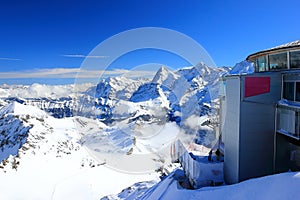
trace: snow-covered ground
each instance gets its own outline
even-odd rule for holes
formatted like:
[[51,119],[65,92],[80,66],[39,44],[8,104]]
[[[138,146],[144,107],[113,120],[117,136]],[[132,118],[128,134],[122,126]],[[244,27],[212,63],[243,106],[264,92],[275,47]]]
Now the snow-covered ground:
[[231,185],[227,186],[211,187],[207,187],[196,190],[188,190],[183,188],[179,183],[183,178],[183,174],[182,170],[176,170],[165,179],[161,182],[157,184],[147,191],[145,193],[140,199],[147,200],[157,199],[166,200],[172,199],[173,200],[189,199],[190,200],[204,199],[217,200],[258,200],[265,199],[269,200],[296,199],[300,199],[300,193],[299,189],[300,181],[300,172],[290,172],[258,178],[245,181],[238,184]]
[[[71,118],[57,119],[51,116],[35,107],[21,104],[14,102],[1,109],[0,113],[3,119],[10,116],[21,123],[26,127],[30,127],[25,144],[16,152],[14,148],[8,148],[9,146],[15,146],[12,139],[9,144],[2,144],[2,152],[12,155],[3,161],[0,166],[0,186],[1,199],[98,199],[106,195],[117,193],[123,189],[137,182],[146,181],[152,181],[157,182],[159,179],[157,173],[141,174],[128,174],[115,171],[105,165],[105,163],[100,163],[93,159],[87,151],[81,144],[80,140],[85,127],[91,128],[96,127],[99,131],[107,126],[96,120],[81,118]],[[0,128],[5,132],[4,137],[11,138],[10,131],[18,123],[12,123]],[[80,122],[84,127],[79,128],[76,122]],[[13,129],[16,133],[24,129]],[[19,141],[15,141],[15,144],[19,145]]]
[[[147,199],[223,199],[238,198],[258,199],[271,196],[258,196],[265,194],[261,190],[277,189],[280,180],[286,184],[283,195],[289,192],[288,185],[291,189],[290,195],[298,197],[294,186],[299,183],[299,175],[291,173],[247,181],[236,185],[194,190],[183,189],[177,181],[181,179],[180,171],[176,171],[157,184],[161,173],[171,171],[174,166],[169,166],[168,154],[170,149],[168,145],[178,137],[189,142],[193,141],[210,147],[211,143],[214,139],[213,127],[208,125],[216,116],[216,111],[219,77],[229,72],[228,68],[212,69],[202,63],[196,66],[181,69],[173,72],[164,67],[160,69],[152,80],[131,80],[124,77],[117,77],[104,80],[95,87],[89,84],[52,86],[36,84],[29,86],[1,85],[0,90],[0,164],[0,199],[98,199],[107,196],[103,199],[134,199],[138,198]],[[254,69],[248,62],[243,62],[236,65],[230,73],[234,74],[247,73]],[[81,109],[81,116],[70,117],[75,106]],[[108,157],[118,161],[115,166],[103,157],[109,151]],[[145,173],[132,174],[123,172],[139,170]],[[79,104],[72,99],[81,100],[88,103]],[[145,172],[145,166],[152,170]],[[273,188],[269,185],[274,181]],[[119,167],[118,171],[111,169]],[[89,111],[89,118],[85,117]],[[121,152],[122,158],[118,156]]]

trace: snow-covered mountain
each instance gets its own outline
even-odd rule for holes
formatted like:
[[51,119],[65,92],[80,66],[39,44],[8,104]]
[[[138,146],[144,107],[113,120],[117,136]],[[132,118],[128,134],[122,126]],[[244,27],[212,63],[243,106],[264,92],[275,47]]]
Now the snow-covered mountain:
[[[79,115],[91,118],[98,118],[108,125],[113,126],[117,124],[117,126],[113,132],[121,130],[133,134],[143,136],[147,135],[149,130],[145,126],[156,127],[157,131],[162,129],[163,124],[175,122],[187,133],[195,133],[202,134],[201,125],[205,120],[210,120],[204,116],[211,115],[216,115],[215,109],[218,90],[218,78],[228,72],[229,68],[211,68],[202,63],[195,66],[172,71],[165,67],[161,67],[157,72],[152,80],[146,79],[133,80],[125,77],[113,77],[102,80],[95,86],[90,84],[53,86],[36,84],[29,86],[15,85],[2,85],[0,90],[1,104],[3,106],[10,104],[10,108],[14,105],[26,105],[36,107],[46,112],[51,116],[58,118],[71,117],[75,115]],[[234,71],[244,70],[243,65],[235,67]],[[23,134],[25,139],[26,132],[30,127],[24,128]],[[137,139],[133,137],[129,140]]]
[[[24,105],[17,102],[13,102],[1,108],[0,112],[1,120],[1,125],[0,127],[2,132],[1,137],[2,144],[1,147],[1,159],[3,166],[0,168],[5,168],[8,166],[3,161],[11,156],[15,159],[33,154],[39,154],[44,155],[53,153],[58,157],[63,153],[67,153],[75,149],[79,149],[80,147],[76,140],[80,138],[74,133],[71,137],[68,133],[69,126],[73,126],[71,118],[61,119],[57,119],[47,114],[47,113],[36,107],[28,105]],[[66,130],[66,132],[61,131],[60,129]],[[73,137],[76,141],[71,141]],[[19,160],[17,164],[21,164]],[[66,122],[61,124],[62,121]]]
[[125,77],[112,77],[102,80],[95,86],[90,84],[72,85],[48,85],[34,84],[29,86],[15,85],[2,85],[0,88],[0,106],[15,101],[25,105],[30,105],[35,106],[49,113],[56,118],[70,117],[76,115],[100,118],[107,123],[111,123],[116,116],[114,108],[116,108],[119,101],[124,101],[136,103],[143,102],[156,99],[164,107],[168,109],[167,114],[170,121],[175,121],[179,124],[183,124],[185,119],[189,116],[194,115],[206,115],[208,110],[203,106],[211,103],[218,96],[218,78],[226,73],[235,74],[250,72],[254,67],[245,61],[238,64],[231,70],[225,67],[221,68],[211,68],[202,63],[195,66],[172,71],[164,67],[160,68],[152,80],[146,79],[133,80]]
[[[217,98],[219,77],[230,72],[230,68],[211,68],[201,63],[199,65],[172,71],[164,66],[159,69],[153,79],[144,79],[134,80],[123,77],[115,77],[102,80],[96,85],[91,84],[54,86],[35,84],[30,86],[16,85],[0,85],[0,179],[5,181],[0,184],[0,188],[6,188],[3,198],[48,199],[55,197],[62,199],[71,195],[74,189],[69,186],[76,183],[78,188],[84,188],[92,193],[95,200],[102,196],[116,193],[122,189],[140,181],[150,181],[151,184],[145,183],[134,185],[138,188],[154,184],[162,171],[168,167],[170,162],[165,155],[169,154],[169,144],[177,138],[183,135],[187,138],[192,138],[194,142],[209,145],[214,138],[213,130],[209,123],[217,114],[218,104]],[[108,189],[102,192],[100,188],[107,187],[105,181],[97,180],[92,181],[85,178],[97,174],[101,177],[114,176],[118,178],[123,176],[104,167],[105,166],[115,167],[109,158],[119,159],[117,164],[124,163],[122,170],[134,170],[139,171],[156,169],[156,173],[139,177],[124,176],[124,182],[113,191]],[[24,187],[16,197],[9,187],[22,187],[29,178],[33,182],[29,186],[33,188],[40,188],[41,192],[37,192],[33,195],[28,192],[28,187]],[[234,68],[234,74],[244,70],[243,63]],[[138,161],[139,165],[127,165]],[[98,185],[94,188],[88,188],[92,184]],[[95,172],[94,167],[103,172]],[[91,195],[84,193],[84,197]],[[80,173],[85,174],[83,179]]]
[[[184,128],[186,133],[199,131],[199,122],[203,122],[203,116],[214,115],[214,110],[219,89],[218,81],[220,76],[227,74],[251,72],[254,67],[245,61],[238,64],[230,72],[228,68],[211,68],[202,63],[195,66],[183,68],[176,71],[172,71],[165,67],[161,67],[157,72],[152,80],[146,79],[133,80],[125,77],[113,77],[102,80],[95,86],[90,84],[74,85],[46,85],[34,84],[29,86],[15,85],[2,85],[0,88],[0,106],[4,106],[8,104],[12,107],[16,105],[27,105],[39,108],[55,118],[71,117],[77,115],[100,119],[107,124],[112,124],[117,122],[121,122],[126,125],[127,129],[139,126],[141,122],[148,125],[163,124],[167,122],[176,122],[180,127]],[[191,121],[197,121],[192,124]],[[17,102],[21,104],[13,103]]]
[[[84,104],[92,103],[94,107],[94,113],[97,117],[106,121],[111,121],[109,120],[113,114],[112,108],[119,100],[123,100],[127,101],[130,97],[134,91],[136,91],[139,86],[149,80],[143,79],[134,80],[124,77],[110,77],[101,81],[97,85],[93,94],[91,94],[86,98],[84,100]],[[90,98],[90,95],[96,99],[93,100],[86,100]]]
[[51,85],[33,84],[28,86],[18,85],[0,85],[0,106],[2,106],[15,101],[22,104],[34,106],[39,108],[45,111],[56,118],[70,117],[74,115],[74,109],[77,104],[77,99],[81,93],[84,93],[91,88],[92,88],[92,84],[70,85]]
[[136,91],[139,86],[144,83],[148,81],[148,79],[140,79],[136,80],[130,79],[122,76],[120,77],[110,77],[101,81],[98,84],[96,88],[95,95],[96,98],[108,98],[114,100],[118,99],[119,100],[128,100],[134,91]]
[[236,74],[246,74],[253,73],[254,71],[254,67],[253,63],[251,63],[245,60],[245,61],[240,62],[235,65],[230,71],[229,74],[233,75]]

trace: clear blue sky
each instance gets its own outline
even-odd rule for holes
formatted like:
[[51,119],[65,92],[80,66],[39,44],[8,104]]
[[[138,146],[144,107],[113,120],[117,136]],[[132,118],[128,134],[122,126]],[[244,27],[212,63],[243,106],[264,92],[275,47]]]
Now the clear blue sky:
[[[175,0],[169,1],[159,0],[124,0],[70,1],[66,0],[56,1],[10,0],[12,1],[0,1],[0,72],[17,71],[48,68],[79,68],[83,58],[66,57],[61,55],[77,54],[86,55],[99,43],[113,35],[126,30],[141,27],[162,27],[172,29],[184,33],[198,42],[206,49],[218,66],[232,66],[236,63],[245,59],[248,54],[294,40],[300,39],[300,28],[299,24],[300,14],[299,10],[300,0],[273,1],[253,0],[234,1],[230,0],[193,0],[183,1]],[[120,68],[138,64],[138,62],[157,62],[154,58],[159,59],[154,52],[150,53],[147,59],[139,54],[137,59],[133,56],[123,62],[117,62]],[[174,59],[170,63],[171,67],[178,68],[184,62]],[[173,58],[169,55],[162,55],[161,60]]]

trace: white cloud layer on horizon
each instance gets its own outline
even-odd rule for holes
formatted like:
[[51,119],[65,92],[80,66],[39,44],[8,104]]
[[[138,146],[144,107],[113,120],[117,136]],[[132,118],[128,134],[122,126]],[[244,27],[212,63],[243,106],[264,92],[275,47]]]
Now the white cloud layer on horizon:
[[61,56],[64,56],[62,57],[77,58],[106,58],[109,56],[104,56],[90,55],[75,54],[66,54]]
[[85,70],[78,68],[54,68],[50,69],[38,69],[22,71],[8,72],[0,72],[0,79],[21,78],[100,78],[101,76],[105,77],[112,76],[117,76],[122,75],[131,78],[153,77],[156,71],[144,70],[126,70],[122,69],[108,70]]
[[22,59],[16,58],[2,57],[0,57],[0,60],[15,61],[18,61]]

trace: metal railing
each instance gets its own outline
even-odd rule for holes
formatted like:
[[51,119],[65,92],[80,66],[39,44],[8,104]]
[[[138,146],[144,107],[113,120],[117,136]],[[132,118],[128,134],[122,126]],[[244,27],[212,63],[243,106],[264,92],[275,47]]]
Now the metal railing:
[[278,104],[276,110],[276,131],[287,136],[300,140],[300,107],[286,104],[287,105]]
[[190,183],[193,188],[198,188],[206,186],[210,186],[225,182],[224,181],[223,172],[223,162],[205,162],[197,160],[197,156],[191,156],[191,155],[180,141],[177,141],[172,144],[171,149],[171,157],[173,161],[178,161],[180,162],[185,173],[188,178]]

